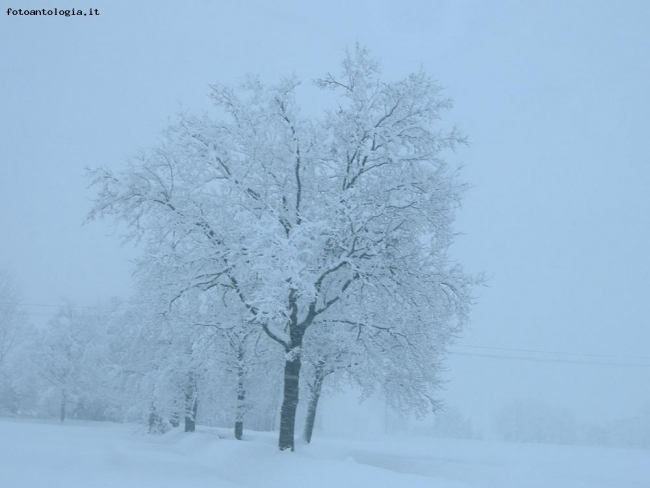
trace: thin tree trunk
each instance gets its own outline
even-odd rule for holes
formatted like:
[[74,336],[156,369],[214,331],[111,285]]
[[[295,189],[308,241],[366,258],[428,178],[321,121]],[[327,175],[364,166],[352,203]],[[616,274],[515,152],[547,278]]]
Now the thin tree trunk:
[[195,432],[196,422],[196,416],[198,408],[198,396],[196,379],[193,373],[189,373],[188,378],[188,382],[185,393],[185,419],[184,432]]
[[148,421],[148,428],[149,434],[158,434],[162,433],[161,427],[162,423],[160,417],[157,412],[153,400],[150,406],[150,411]]
[[278,428],[278,416],[281,406],[280,401],[280,390],[274,388],[271,393],[273,400],[271,403],[272,407],[271,411],[268,414],[265,419],[266,423],[265,431],[270,432],[276,431]]
[[179,427],[180,423],[180,413],[177,411],[175,411],[172,416],[170,420],[170,422],[171,426],[175,428]]
[[325,376],[323,370],[324,364],[319,363],[315,372],[315,377],[313,385],[310,385],[310,395],[303,437],[305,443],[309,444],[311,440],[313,432],[317,409],[318,404]]
[[62,397],[60,409],[60,423],[64,423],[66,416],[67,393],[67,392],[64,388],[62,391]]
[[243,436],[243,422],[245,411],[245,375],[244,350],[241,344],[238,350],[238,365],[237,374],[238,378],[237,385],[237,400],[236,411],[235,434],[235,439],[242,440]]

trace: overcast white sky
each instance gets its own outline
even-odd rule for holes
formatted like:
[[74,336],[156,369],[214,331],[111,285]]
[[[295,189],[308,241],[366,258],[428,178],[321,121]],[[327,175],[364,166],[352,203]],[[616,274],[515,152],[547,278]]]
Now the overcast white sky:
[[[0,17],[0,262],[23,282],[26,307],[37,322],[53,312],[64,297],[89,306],[102,297],[129,294],[132,246],[123,247],[107,222],[81,227],[92,196],[83,177],[83,166],[118,166],[137,149],[154,143],[167,118],[180,108],[198,110],[208,105],[208,83],[233,81],[250,71],[270,81],[293,72],[306,82],[338,67],[344,48],[360,41],[381,60],[385,77],[395,79],[422,67],[444,84],[457,106],[446,117],[470,136],[471,146],[448,157],[465,165],[464,178],[472,187],[458,216],[459,237],[453,254],[472,271],[487,271],[492,277],[475,307],[472,327],[459,342],[466,345],[604,355],[600,356],[534,355],[545,359],[650,364],[650,91],[650,1],[497,1],[261,1],[76,1],[77,8],[98,8],[99,17],[7,17],[5,9],[61,7],[61,1],[3,2]],[[451,356],[447,399],[482,423],[508,398],[532,397],[563,405],[590,420],[630,415],[650,399],[650,367],[627,367]],[[505,356],[522,355],[516,351],[456,347],[454,351]],[[316,106],[312,90],[305,87],[305,104]]]

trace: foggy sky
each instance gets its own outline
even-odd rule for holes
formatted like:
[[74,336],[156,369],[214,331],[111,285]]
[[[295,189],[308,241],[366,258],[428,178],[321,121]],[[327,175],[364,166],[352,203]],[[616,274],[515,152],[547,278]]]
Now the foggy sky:
[[[472,325],[458,344],[502,348],[553,351],[603,356],[534,355],[539,358],[612,363],[650,364],[650,257],[650,123],[650,31],[650,4],[646,1],[549,1],[545,2],[467,1],[335,1],[317,3],[290,1],[207,1],[123,2],[103,1],[77,3],[77,8],[98,8],[100,17],[17,17],[5,15],[6,3],[0,14],[0,265],[8,267],[23,283],[25,301],[34,321],[43,321],[65,297],[91,307],[99,299],[131,292],[130,261],[138,254],[131,245],[120,246],[120,232],[107,222],[81,226],[93,195],[83,177],[84,166],[120,166],[131,153],[155,143],[168,117],[180,110],[200,110],[209,105],[208,83],[235,81],[249,71],[270,82],[293,72],[304,81],[307,108],[319,106],[308,81],[338,68],[344,49],[359,41],[381,60],[385,79],[396,79],[422,67],[438,79],[456,103],[444,122],[459,125],[471,142],[447,159],[464,165],[463,178],[471,186],[457,220],[459,235],[452,254],[472,272],[486,271],[491,280],[479,290]],[[632,414],[650,398],[650,368],[523,361],[451,355],[445,398],[482,422],[506,399],[521,397],[543,398],[562,405],[587,418],[610,418]],[[454,351],[509,356],[525,353],[458,347]],[[34,8],[61,7],[57,2],[41,1]]]

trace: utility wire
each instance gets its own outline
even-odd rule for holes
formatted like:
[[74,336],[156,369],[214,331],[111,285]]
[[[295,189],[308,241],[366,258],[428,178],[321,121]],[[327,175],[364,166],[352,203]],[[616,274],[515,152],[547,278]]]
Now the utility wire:
[[642,367],[650,368],[650,363],[633,363],[609,362],[563,359],[541,358],[518,356],[509,356],[492,354],[476,353],[466,353],[454,351],[450,351],[449,354],[452,355],[466,357],[473,357],[493,359],[499,359],[534,362],[551,363],[576,364],[587,365],[612,366],[627,367]]
[[5,305],[28,306],[37,307],[60,308],[75,308],[92,309],[96,309],[105,310],[111,307],[91,306],[78,305],[70,304],[71,305],[65,304],[47,304],[31,303],[21,302],[17,303],[9,302],[0,302],[0,305]]
[[504,351],[543,354],[548,354],[570,356],[584,356],[591,357],[614,358],[621,358],[645,360],[650,361],[650,357],[638,356],[625,356],[609,354],[578,353],[543,350],[510,348],[499,347],[481,346],[473,345],[455,344],[454,347],[460,347],[489,350]]

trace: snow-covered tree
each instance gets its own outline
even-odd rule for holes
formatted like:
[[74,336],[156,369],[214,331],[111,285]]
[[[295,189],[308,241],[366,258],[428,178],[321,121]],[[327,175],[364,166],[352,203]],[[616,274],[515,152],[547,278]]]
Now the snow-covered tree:
[[[192,116],[184,113],[169,126],[160,145],[137,156],[119,174],[105,168],[90,172],[99,193],[88,218],[111,216],[126,225],[129,237],[145,239],[148,259],[164,263],[181,294],[194,288],[238,301],[244,312],[242,322],[260,328],[284,349],[284,384],[279,449],[293,449],[303,343],[308,328],[317,328],[321,317],[356,327],[360,342],[379,348],[372,352],[372,367],[393,369],[386,381],[405,393],[424,389],[417,399],[432,400],[428,392],[440,351],[466,319],[472,280],[445,253],[453,239],[452,225],[463,187],[442,157],[442,152],[464,141],[456,131],[440,129],[439,121],[442,111],[452,106],[437,84],[422,71],[397,82],[381,81],[378,63],[360,46],[344,58],[340,76],[329,75],[315,82],[319,88],[336,92],[338,105],[319,119],[302,117],[295,96],[299,82],[291,77],[270,88],[251,76],[239,88],[213,85],[212,97],[217,107],[216,115]],[[399,353],[384,362],[380,354],[392,350]],[[412,400],[396,395],[395,402],[401,406]],[[430,348],[434,361],[423,353]]]
[[21,338],[21,327],[26,323],[26,314],[20,310],[21,292],[20,287],[16,280],[5,269],[0,269],[0,368],[4,365],[7,360],[10,353],[20,344]]
[[234,423],[234,437],[240,441],[243,437],[244,419],[253,406],[252,402],[259,388],[272,381],[276,369],[273,364],[278,358],[275,350],[271,350],[262,330],[247,323],[244,319],[245,311],[238,300],[194,288],[185,292],[174,300],[166,315],[174,320],[188,331],[193,331],[195,361],[203,372],[207,382],[211,383],[221,396],[216,402],[224,414],[230,415]]
[[[258,390],[263,390],[273,379],[277,354],[272,354],[268,339],[260,341],[261,330],[242,322],[243,314],[240,303],[196,287],[180,292],[175,282],[182,282],[182,278],[174,279],[173,269],[163,262],[142,258],[136,275],[138,286],[128,311],[120,322],[121,334],[129,338],[122,342],[123,357],[115,357],[115,377],[120,388],[130,390],[131,412],[147,423],[150,432],[159,433],[178,425],[184,417],[185,432],[194,432],[197,414],[206,425],[235,424],[235,438],[242,438],[245,415],[253,408],[251,402],[259,397]],[[125,418],[134,418],[131,413]]]
[[40,375],[48,386],[49,396],[58,401],[60,422],[63,422],[71,411],[78,417],[97,420],[103,419],[111,401],[109,388],[107,384],[109,358],[108,324],[111,314],[111,306],[84,309],[68,303],[56,314],[38,334],[34,360]]
[[18,383],[20,380],[17,376],[22,365],[18,364],[20,348],[31,338],[31,328],[27,322],[27,315],[20,309],[21,291],[19,283],[8,271],[0,268],[0,413],[17,413],[19,401]]
[[354,329],[347,324],[337,323],[333,324],[325,319],[315,327],[307,332],[302,357],[306,370],[303,374],[308,403],[303,434],[303,439],[306,444],[311,442],[319,402],[326,381],[338,383],[344,379],[346,375],[353,375],[359,360],[358,356],[364,354],[360,343],[350,336],[346,337],[345,334],[355,334]]
[[[124,419],[145,421],[151,433],[161,433],[183,422],[185,431],[194,432],[199,402],[199,385],[203,376],[203,364],[204,350],[211,342],[202,329],[186,327],[177,315],[168,310],[169,300],[156,294],[158,290],[141,288],[132,299],[112,328],[111,380],[116,391],[127,396],[127,402],[118,407],[119,415]],[[179,303],[180,311],[184,310],[184,303]]]
[[474,431],[470,419],[464,415],[460,408],[456,406],[446,406],[438,412],[436,412],[434,424],[428,432],[437,437],[449,438],[468,439],[478,438],[480,436]]
[[553,443],[564,444],[575,444],[577,427],[576,421],[572,413],[558,406],[552,405],[542,400],[530,399],[518,399],[507,403],[498,411],[495,417],[494,427],[503,440],[513,442]]

